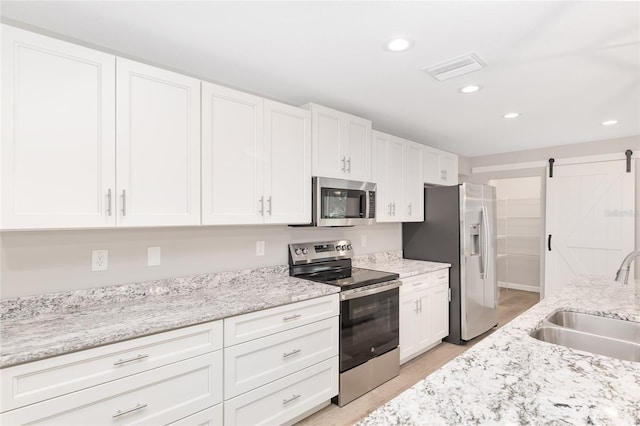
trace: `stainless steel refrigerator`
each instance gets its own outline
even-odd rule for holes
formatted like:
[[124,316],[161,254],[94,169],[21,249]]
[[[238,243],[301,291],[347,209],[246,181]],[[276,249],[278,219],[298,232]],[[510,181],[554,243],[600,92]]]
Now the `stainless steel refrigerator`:
[[465,183],[454,186],[425,188],[425,204],[424,221],[419,223],[403,223],[403,258],[451,263],[450,276],[451,300],[449,308],[450,334],[445,340],[460,345],[497,325],[498,319],[497,303],[498,299],[496,266],[497,252],[496,223],[496,203],[495,188],[487,185]]

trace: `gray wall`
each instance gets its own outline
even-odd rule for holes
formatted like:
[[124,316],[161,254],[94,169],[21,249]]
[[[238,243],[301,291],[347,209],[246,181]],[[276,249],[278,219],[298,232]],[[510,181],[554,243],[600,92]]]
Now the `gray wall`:
[[[482,173],[472,173],[473,167],[480,167],[529,162],[542,160],[566,158],[615,153],[623,154],[627,149],[633,150],[635,155],[640,153],[640,136],[629,137],[568,145],[532,150],[512,152],[508,153],[470,158],[469,163],[470,173],[466,176],[461,176],[461,180],[478,183],[487,183],[491,179],[498,179],[518,177],[540,176],[543,182],[541,198],[543,212],[546,197],[545,186],[546,171],[545,167]],[[635,240],[635,247],[640,249],[640,159],[636,159],[634,164],[636,172],[636,181],[635,185],[636,195],[635,199],[636,203]],[[640,278],[640,262],[636,262],[635,274],[636,278]],[[543,235],[545,224],[543,215],[541,224]],[[544,277],[544,259],[542,265],[541,277]]]
[[[352,240],[356,254],[362,254],[401,249],[401,225],[396,223],[346,228],[293,228],[285,226],[251,226],[94,230],[30,231],[0,232],[0,297],[5,298],[62,291],[205,273],[287,264],[287,244],[338,238],[347,238]],[[108,249],[108,271],[91,272],[91,252],[95,249]],[[147,247],[161,247],[161,266],[147,267]],[[256,256],[255,248],[257,239],[265,241],[265,256]],[[362,245],[364,236],[367,246]]]

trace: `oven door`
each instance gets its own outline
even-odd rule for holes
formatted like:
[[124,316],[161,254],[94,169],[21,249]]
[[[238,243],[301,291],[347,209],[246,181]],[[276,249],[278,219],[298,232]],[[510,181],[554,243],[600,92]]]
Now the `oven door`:
[[345,226],[375,223],[375,193],[376,185],[371,183],[316,177],[314,181],[314,203],[313,210],[315,225],[320,226]]
[[399,343],[399,290],[396,285],[394,289],[387,289],[379,287],[380,291],[376,293],[377,289],[360,291],[361,296],[357,296],[358,292],[353,293],[354,297],[341,301],[340,358],[340,373],[364,363],[370,359],[383,354],[397,347]]

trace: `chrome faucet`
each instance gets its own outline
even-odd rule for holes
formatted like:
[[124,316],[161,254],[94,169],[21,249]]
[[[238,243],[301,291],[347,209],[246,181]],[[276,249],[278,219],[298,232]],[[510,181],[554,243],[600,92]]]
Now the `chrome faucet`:
[[619,269],[616,274],[615,281],[620,283],[627,284],[628,282],[630,266],[635,259],[640,256],[640,250],[635,250],[627,255],[624,259]]

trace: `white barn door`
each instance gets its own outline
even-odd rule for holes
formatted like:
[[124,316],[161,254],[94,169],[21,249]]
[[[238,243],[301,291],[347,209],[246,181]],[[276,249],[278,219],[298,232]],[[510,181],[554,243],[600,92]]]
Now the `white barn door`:
[[634,249],[634,225],[635,170],[633,165],[630,173],[626,173],[626,161],[620,160],[594,163],[554,166],[551,179],[547,169],[546,190],[546,232],[544,297],[559,289],[577,275],[584,274],[609,276],[613,279],[616,271],[625,255]]

